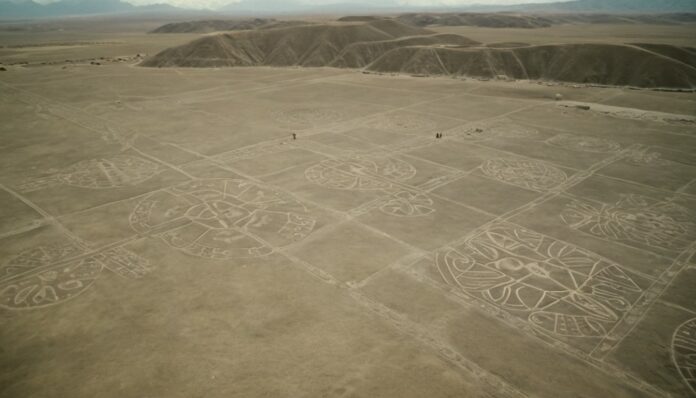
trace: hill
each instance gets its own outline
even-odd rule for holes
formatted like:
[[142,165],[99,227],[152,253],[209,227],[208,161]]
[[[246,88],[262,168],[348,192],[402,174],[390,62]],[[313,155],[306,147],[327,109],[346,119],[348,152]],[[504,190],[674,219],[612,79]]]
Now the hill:
[[568,14],[559,14],[546,16],[556,24],[571,23],[606,24],[643,24],[672,25],[696,22],[696,14],[692,13],[645,14],[618,14],[596,13],[572,13]]
[[373,42],[389,40],[410,36],[430,34],[427,30],[406,25],[390,20],[380,20],[367,23],[344,25],[311,25],[225,34],[204,37],[182,46],[168,49],[146,60],[142,65],[153,67],[172,66],[201,67],[271,65],[278,66],[327,66],[350,44],[362,42]]
[[349,68],[362,68],[371,64],[385,54],[395,49],[409,47],[417,48],[420,47],[443,47],[447,46],[458,47],[470,47],[482,44],[460,35],[450,34],[436,34],[436,35],[409,37],[400,39],[383,41],[355,43],[348,46],[328,65],[331,66]]
[[594,44],[561,44],[507,48],[424,48],[408,47],[392,50],[376,60],[366,69],[378,72],[397,72],[401,73],[468,76],[487,78],[503,77],[517,79],[543,80],[608,85],[645,87],[696,88],[696,64],[683,62],[663,55],[671,52],[681,54],[690,53],[689,49],[661,45],[661,53],[646,50],[638,46]]
[[415,26],[425,27],[430,26],[472,26],[490,28],[523,28],[528,29],[549,27],[555,25],[574,23],[581,24],[652,24],[669,25],[696,22],[696,14],[686,13],[660,14],[618,14],[596,13],[570,13],[560,14],[546,13],[537,15],[521,13],[497,12],[499,13],[414,13],[402,14],[396,18],[400,21]]
[[658,44],[633,43],[633,45],[651,52],[659,54],[669,58],[674,59],[688,65],[696,67],[696,48],[686,47],[680,47]]
[[277,22],[273,19],[266,19],[255,18],[251,19],[231,20],[204,20],[172,23],[166,24],[151,31],[150,33],[160,34],[165,33],[207,33],[220,31],[250,30],[255,28]]
[[523,43],[502,43],[486,46],[459,35],[449,34],[438,34],[394,20],[383,19],[370,22],[300,26],[276,29],[246,31],[204,37],[182,46],[168,49],[144,61],[141,65],[152,67],[209,67],[266,65],[273,66],[328,66],[346,68],[362,68],[373,72],[460,76],[543,80],[608,85],[647,87],[696,88],[696,50],[692,48],[647,44],[562,44],[530,46]]
[[541,12],[560,12],[621,13],[627,14],[632,13],[691,13],[696,12],[696,1],[692,0],[583,0],[574,1],[542,4],[527,4],[503,7],[507,9]]
[[397,18],[402,22],[418,26],[440,25],[443,26],[472,26],[498,28],[533,28],[548,27],[552,25],[553,21],[547,18],[531,15],[516,15],[504,13],[447,13],[443,14],[423,13],[416,13],[412,14],[404,14]]
[[342,22],[369,22],[378,20],[383,18],[381,18],[376,16],[343,16],[345,17],[338,18],[337,21]]

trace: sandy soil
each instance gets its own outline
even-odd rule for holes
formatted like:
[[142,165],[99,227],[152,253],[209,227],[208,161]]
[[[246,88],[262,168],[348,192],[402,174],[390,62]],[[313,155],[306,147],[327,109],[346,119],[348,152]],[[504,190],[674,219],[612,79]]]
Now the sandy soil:
[[[694,396],[696,343],[696,155],[696,94],[506,82],[371,75],[331,68],[152,69],[134,67],[133,54],[169,47],[180,35],[159,38],[124,32],[72,36],[74,40],[123,41],[123,45],[89,45],[46,51],[15,49],[0,56],[8,70],[0,73],[0,370],[0,396],[13,397],[664,397]],[[50,32],[8,39],[1,43],[45,43]],[[40,65],[69,58],[86,60],[106,56],[101,66],[86,62]],[[8,64],[21,59],[39,61],[31,67]]]

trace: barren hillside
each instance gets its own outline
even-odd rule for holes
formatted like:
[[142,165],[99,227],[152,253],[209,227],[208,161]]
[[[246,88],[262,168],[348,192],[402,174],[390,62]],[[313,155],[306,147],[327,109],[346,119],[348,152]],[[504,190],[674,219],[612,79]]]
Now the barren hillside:
[[696,88],[696,49],[666,45],[642,44],[561,44],[529,46],[523,43],[494,43],[485,45],[456,34],[434,34],[430,31],[391,20],[382,19],[365,23],[300,26],[278,29],[259,30],[204,37],[183,46],[168,49],[145,61],[142,66],[159,67],[175,66],[190,67],[253,66],[258,65],[285,66],[327,66],[347,68],[362,68],[376,72],[545,80],[594,84],[646,87]]
[[410,26],[389,20],[379,20],[364,24],[303,26],[226,34],[204,37],[183,46],[168,49],[145,61],[142,66],[173,66],[196,67],[237,66],[268,65],[285,66],[295,65],[304,66],[325,66],[331,64],[348,45],[355,43],[384,41],[403,37],[429,34],[433,33],[424,29]]
[[181,22],[170,23],[159,27],[150,32],[155,34],[168,33],[207,33],[219,31],[250,30],[265,25],[276,22],[274,19],[265,19],[256,18],[252,19],[232,20],[204,20]]
[[457,13],[437,14],[422,13],[418,14],[405,14],[398,17],[401,22],[423,27],[433,25],[456,26],[473,26],[497,28],[538,28],[551,26],[554,22],[548,18],[530,15],[518,15],[503,13]]
[[203,20],[171,23],[163,25],[149,32],[155,34],[188,33],[205,33],[262,29],[273,29],[309,25],[313,23],[299,20],[291,20],[279,21],[274,19],[258,18],[250,19],[224,20]]
[[365,16],[345,16],[338,19],[337,20],[337,21],[342,22],[368,22],[384,19],[376,16],[371,16],[367,15]]
[[536,15],[525,13],[410,13],[398,16],[398,20],[411,25],[423,27],[432,26],[472,26],[490,28],[525,28],[529,29],[551,27],[549,26],[572,23],[585,24],[648,24],[671,25],[696,22],[696,14],[685,13],[665,14],[629,14],[625,15],[619,14],[585,13],[551,14]]
[[410,37],[393,40],[355,43],[347,46],[331,64],[330,66],[353,68],[361,68],[369,65],[390,51],[394,49],[406,47],[418,47],[445,46],[468,47],[482,44],[460,35],[450,34],[435,34],[437,35]]
[[[410,47],[395,49],[383,55],[367,68],[373,71],[421,74],[456,75],[490,78],[501,77],[519,79],[547,80],[582,83],[644,87],[696,87],[696,68],[677,60],[632,46],[624,45],[579,44],[567,45],[556,45],[534,46],[507,48],[424,48]],[[670,46],[660,46],[666,52],[666,47],[672,47],[671,52],[682,53],[683,49]]]
[[678,47],[669,45],[655,44],[635,43],[634,45],[643,49],[677,60],[693,67],[696,67],[696,48],[686,47]]

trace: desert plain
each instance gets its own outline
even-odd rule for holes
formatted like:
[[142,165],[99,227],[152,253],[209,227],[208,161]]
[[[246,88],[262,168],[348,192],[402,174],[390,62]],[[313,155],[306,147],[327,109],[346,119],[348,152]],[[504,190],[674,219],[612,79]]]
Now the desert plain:
[[[325,67],[145,68],[137,64],[160,51],[206,35],[156,35],[144,33],[159,25],[150,21],[75,21],[0,33],[0,221],[0,397],[689,397],[696,388],[696,93],[691,90],[671,91],[512,79],[479,79],[460,76],[417,76]],[[694,26],[594,25],[590,28],[564,25],[541,29],[431,28],[440,33],[457,33],[482,43],[603,43],[628,40],[695,47]]]

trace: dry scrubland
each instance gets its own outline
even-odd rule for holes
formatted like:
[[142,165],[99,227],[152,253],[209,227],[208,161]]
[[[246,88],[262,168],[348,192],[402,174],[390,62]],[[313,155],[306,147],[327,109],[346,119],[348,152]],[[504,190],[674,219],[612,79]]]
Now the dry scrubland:
[[[285,52],[248,53],[297,65],[325,65],[342,53],[295,44],[296,36],[242,32],[239,36],[146,35],[162,23],[98,23],[99,28],[82,23],[0,33],[0,137],[0,396],[7,397],[567,397],[685,397],[694,396],[696,341],[696,95],[685,93],[439,77],[382,76],[345,68],[244,67],[236,68],[138,68],[139,54],[154,54],[197,38],[217,50],[238,51],[238,37],[259,49],[285,37]],[[622,43],[638,33],[642,43],[694,47],[689,27],[597,26],[596,31],[568,25],[543,29],[405,28],[379,21],[366,34],[361,24],[334,25],[308,37],[346,38],[343,58],[359,65],[392,48],[463,46],[445,51],[493,52],[495,42],[606,42],[608,31]],[[631,46],[630,51],[665,53],[663,46]],[[373,43],[353,43],[354,34]]]

